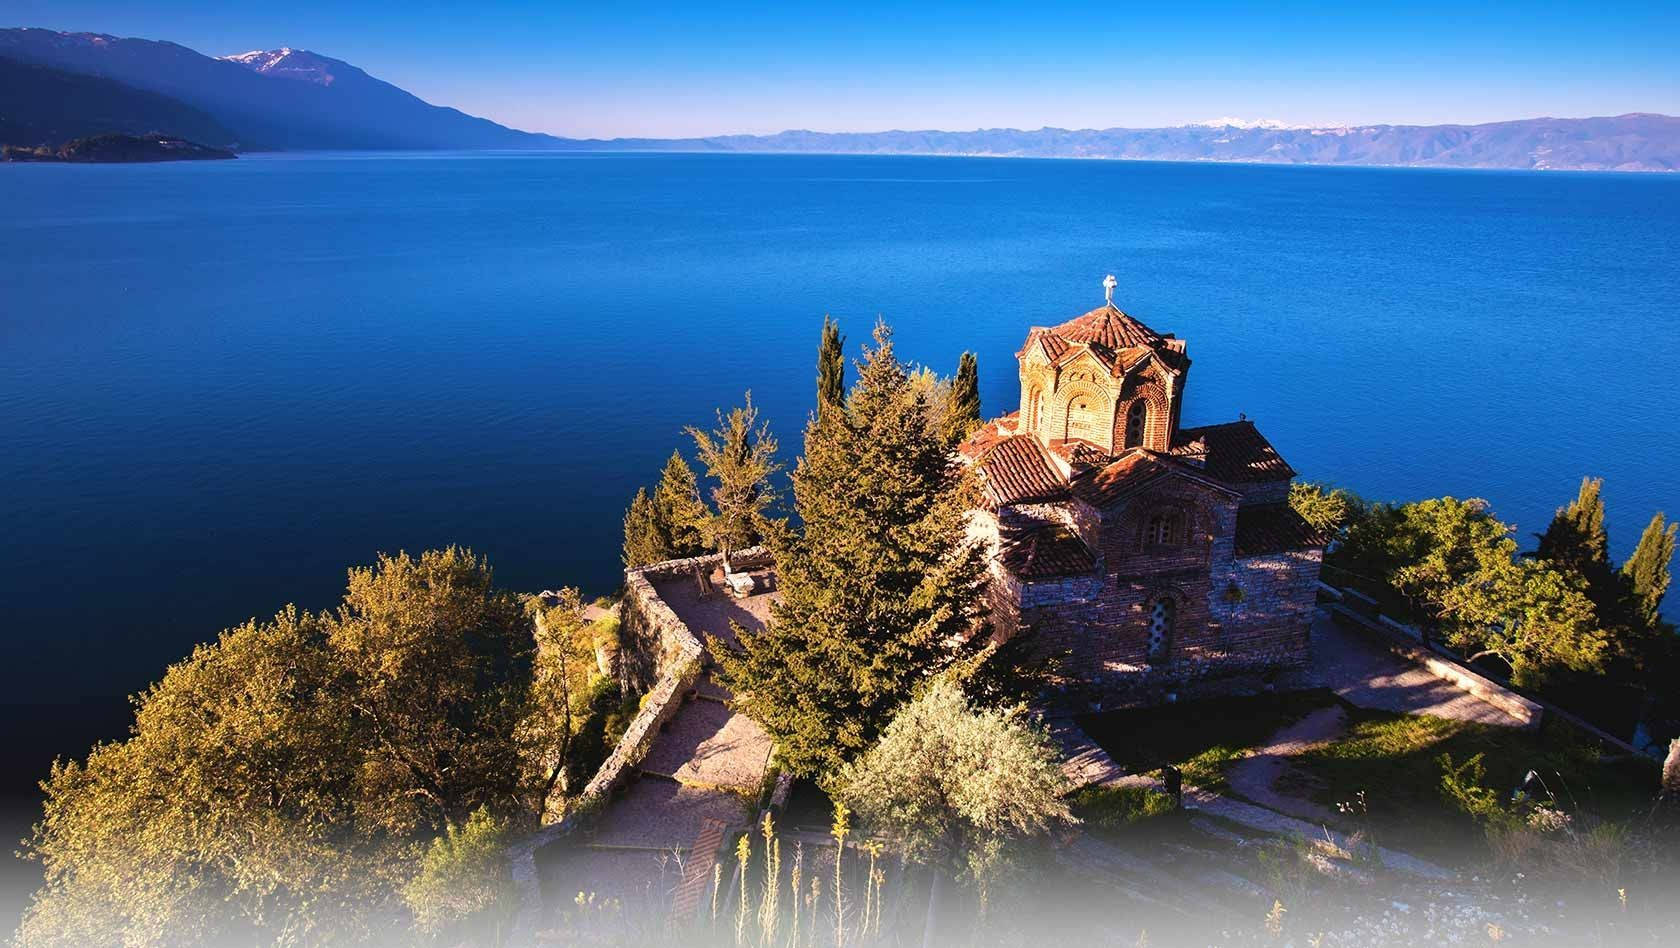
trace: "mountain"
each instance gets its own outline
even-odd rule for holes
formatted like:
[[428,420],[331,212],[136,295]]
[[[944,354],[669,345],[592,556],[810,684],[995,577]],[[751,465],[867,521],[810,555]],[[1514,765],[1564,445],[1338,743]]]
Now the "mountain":
[[763,136],[735,135],[693,139],[567,140],[565,147],[578,149],[861,154],[947,155],[1356,165],[1557,170],[1680,171],[1680,118],[1642,112],[1612,117],[1572,119],[1538,118],[1477,125],[1404,126],[1390,125],[1302,129],[1271,122],[1209,124],[1153,129],[989,129],[966,132],[928,131],[892,131],[872,133],[827,133],[798,130]]
[[0,29],[0,58],[44,68],[0,84],[0,142],[10,134],[26,136],[14,144],[35,144],[106,132],[158,131],[218,146],[236,144],[241,150],[294,149],[544,149],[998,156],[1479,168],[1642,171],[1680,171],[1680,118],[1642,113],[1582,119],[1538,118],[1477,125],[1306,127],[1230,118],[1173,128],[1065,129],[827,133],[799,130],[770,134],[679,139],[566,139],[514,129],[427,102],[348,63],[305,50],[286,47],[212,58],[173,43],[36,29]]
[[277,50],[257,50],[219,58],[237,63],[261,75],[309,82],[330,87],[336,80],[335,67],[350,68],[347,64],[309,52],[284,47]]
[[135,135],[156,132],[224,148],[239,140],[237,135],[206,112],[169,97],[110,80],[0,57],[0,144],[23,146],[57,146],[70,140],[112,133]]
[[215,59],[173,43],[86,33],[26,29],[0,29],[0,57],[46,66],[61,71],[102,78],[176,100],[206,113],[236,133],[242,150],[287,149],[470,149],[546,147],[556,141],[548,136],[519,131],[445,107],[434,106],[349,64],[302,51],[282,50],[230,60]]

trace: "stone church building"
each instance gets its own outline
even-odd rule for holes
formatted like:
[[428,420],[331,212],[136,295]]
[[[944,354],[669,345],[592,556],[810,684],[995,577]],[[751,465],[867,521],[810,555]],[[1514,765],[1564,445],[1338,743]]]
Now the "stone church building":
[[1144,701],[1262,681],[1305,660],[1324,541],[1286,503],[1294,471],[1249,420],[1189,428],[1179,424],[1191,362],[1185,340],[1158,333],[1112,304],[1113,277],[1108,277],[1105,305],[1054,327],[1032,327],[1019,353],[1020,409],[984,425],[959,448],[979,472],[985,500],[973,527],[991,545],[992,622],[1000,637],[1031,629],[1038,646],[1064,653],[1064,674],[1071,688],[1093,701]]

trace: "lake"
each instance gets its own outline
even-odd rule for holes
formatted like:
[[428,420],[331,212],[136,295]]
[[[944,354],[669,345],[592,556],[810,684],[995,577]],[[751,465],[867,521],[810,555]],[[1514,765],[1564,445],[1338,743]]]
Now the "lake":
[[123,700],[217,630],[292,603],[321,608],[337,600],[347,567],[386,552],[461,543],[489,556],[502,584],[525,591],[571,584],[602,594],[616,586],[621,511],[693,425],[752,391],[792,458],[812,396],[820,317],[837,315],[854,352],[878,314],[893,324],[902,356],[951,373],[962,349],[978,352],[987,414],[1009,411],[1018,399],[1013,355],[1030,325],[1062,322],[1101,303],[1103,275],[1117,275],[1116,302],[1155,329],[1187,337],[1192,359],[1185,425],[1252,417],[1303,477],[1332,481],[1376,498],[1482,495],[1527,538],[1588,474],[1604,475],[1614,553],[1624,556],[1654,509],[1680,514],[1674,442],[1680,427],[1680,176],[1473,172],[952,158],[710,155],[258,155],[229,163],[0,167],[0,606],[9,790],[25,794],[51,758],[123,731]]

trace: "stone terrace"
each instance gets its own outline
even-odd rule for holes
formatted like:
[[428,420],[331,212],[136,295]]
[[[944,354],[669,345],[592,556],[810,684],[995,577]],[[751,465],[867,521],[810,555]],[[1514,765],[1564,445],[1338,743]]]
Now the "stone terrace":
[[[607,896],[642,900],[662,893],[648,891],[647,878],[669,871],[671,855],[678,854],[684,863],[703,862],[707,865],[689,869],[709,875],[711,854],[692,852],[708,823],[741,830],[751,826],[772,750],[772,740],[755,721],[727,706],[730,695],[708,666],[657,735],[635,771],[635,777],[613,796],[592,827],[569,852],[552,859],[546,873],[550,897],[561,902],[585,889]],[[710,591],[703,595],[700,582],[690,573],[649,573],[639,595],[653,597],[710,651],[715,642],[734,642],[731,622],[753,631],[762,629],[775,598],[773,574],[755,573],[758,590],[743,599],[731,595],[717,566],[700,560],[695,568],[711,568]],[[665,879],[663,896],[668,898],[679,879]]]

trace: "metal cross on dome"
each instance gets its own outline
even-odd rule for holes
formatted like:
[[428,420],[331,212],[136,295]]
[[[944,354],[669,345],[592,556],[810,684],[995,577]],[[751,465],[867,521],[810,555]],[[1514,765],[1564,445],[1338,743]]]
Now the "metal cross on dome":
[[1113,292],[1117,285],[1117,280],[1113,274],[1108,274],[1103,281],[1106,302],[1112,305],[1112,300]]

